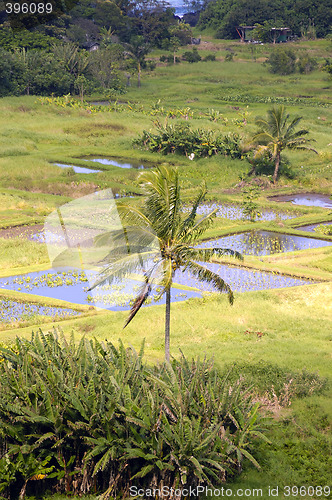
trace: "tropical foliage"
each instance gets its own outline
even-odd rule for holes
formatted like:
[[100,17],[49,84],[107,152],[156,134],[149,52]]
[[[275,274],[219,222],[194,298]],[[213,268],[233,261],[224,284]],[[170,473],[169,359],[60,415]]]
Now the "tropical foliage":
[[258,412],[258,405],[239,379],[231,385],[218,371],[211,361],[187,361],[183,355],[179,361],[149,368],[143,362],[143,345],[139,353],[132,348],[127,349],[121,344],[117,349],[112,343],[83,339],[77,345],[73,337],[67,341],[61,332],[33,334],[30,341],[18,338],[12,348],[0,348],[0,377],[1,467],[0,492],[5,498],[35,494],[37,485],[40,493],[53,489],[59,492],[75,494],[105,492],[104,498],[127,498],[130,485],[144,488],[177,487],[217,484],[240,472],[244,461],[248,460],[259,467],[253,455],[255,439],[266,439],[261,432],[264,422]]
[[295,130],[302,117],[296,117],[289,122],[290,115],[286,113],[285,107],[283,106],[270,108],[267,113],[267,118],[257,117],[255,122],[259,129],[253,137],[252,142],[256,147],[255,158],[259,157],[270,151],[274,162],[273,182],[277,181],[282,151],[287,148],[290,149],[298,149],[309,150],[317,153],[317,151],[307,145],[313,140],[305,137],[309,132],[307,129]]
[[105,259],[107,263],[93,287],[107,283],[112,284],[116,279],[121,278],[136,270],[143,270],[145,282],[132,307],[130,315],[125,326],[131,321],[152,291],[151,285],[156,282],[160,288],[156,300],[166,294],[165,340],[165,358],[169,363],[170,357],[170,313],[171,289],[175,273],[179,270],[188,272],[200,281],[210,284],[217,292],[226,292],[231,304],[234,299],[230,286],[217,274],[200,263],[228,255],[242,260],[242,255],[233,250],[220,248],[198,248],[198,239],[211,224],[216,215],[217,209],[199,219],[197,217],[197,210],[206,195],[206,187],[204,183],[193,203],[192,208],[187,216],[183,214],[179,179],[177,169],[160,166],[153,171],[142,173],[140,180],[147,196],[142,209],[126,205],[118,205],[117,209],[122,217],[123,229],[109,233],[96,238],[96,244],[105,246],[109,240],[110,252]]
[[[329,0],[322,0],[319,5],[309,0],[278,0],[274,1],[268,0],[218,0],[211,2],[205,2],[205,8],[201,12],[199,20],[199,28],[209,28],[215,30],[216,36],[220,38],[235,39],[239,39],[237,28],[242,25],[248,26],[261,25],[276,27],[280,26],[284,27],[288,27],[292,30],[292,34],[298,36],[305,35],[309,32],[312,33],[315,27],[315,36],[320,37],[324,37],[328,35],[330,29],[331,7]],[[313,17],[315,26],[313,27]],[[262,41],[270,41],[265,39]]]
[[241,147],[241,139],[239,135],[234,133],[223,136],[210,130],[198,129],[192,129],[189,124],[184,123],[168,124],[163,125],[156,121],[157,133],[144,130],[142,136],[134,140],[134,144],[147,149],[153,152],[158,152],[164,154],[174,153],[188,156],[192,154],[198,157],[205,157],[220,154],[234,158],[241,158],[244,154]]

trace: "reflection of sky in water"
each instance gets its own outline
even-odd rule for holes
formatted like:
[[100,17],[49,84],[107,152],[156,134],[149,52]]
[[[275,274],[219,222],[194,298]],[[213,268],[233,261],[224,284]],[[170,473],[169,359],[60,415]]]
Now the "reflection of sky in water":
[[[306,231],[315,232],[315,228],[320,225],[332,225],[332,222],[323,222],[319,223],[313,224],[297,227],[296,228],[297,230],[301,230]],[[316,234],[319,234],[317,231]]]
[[309,193],[303,194],[296,194],[275,196],[268,198],[272,201],[281,202],[285,202],[290,201],[292,204],[297,205],[312,206],[324,208],[332,208],[332,200],[330,196],[321,194]]
[[140,169],[149,168],[140,163],[132,161],[130,162],[123,160],[118,160],[110,158],[88,158],[90,159],[85,159],[85,161],[90,161],[99,163],[105,165],[110,165],[122,168],[128,169],[133,168]]
[[332,245],[331,241],[322,240],[313,238],[290,235],[269,231],[252,231],[228,236],[213,240],[207,241],[198,245],[201,247],[214,247],[227,248],[238,251],[243,254],[260,256],[299,250],[328,246]]
[[[110,286],[98,287],[92,292],[88,292],[89,283],[85,273],[81,271],[58,271],[49,270],[4,278],[0,278],[0,288],[9,289],[63,300],[74,303],[95,305],[107,309],[115,310],[130,309],[129,301],[135,298],[142,285],[141,281],[135,280],[119,283]],[[311,282],[309,281],[263,272],[210,263],[204,265],[221,276],[231,287],[234,291],[241,292],[303,285]],[[213,291],[212,287],[199,281],[187,272],[177,271],[174,277],[174,283],[184,286],[188,286],[200,289],[202,291]],[[184,290],[180,288],[172,288],[171,297],[172,302],[200,296],[199,292]],[[145,305],[152,305],[156,303],[153,299],[154,291],[150,303]],[[165,297],[157,303],[165,303]]]
[[[217,274],[228,284],[229,284],[233,291],[240,292],[244,292],[256,290],[263,290],[277,288],[289,287],[303,285],[311,283],[310,281],[306,280],[288,277],[266,272],[232,267],[230,266],[211,263],[201,263],[206,267]],[[196,287],[202,290],[209,291],[214,291],[210,285],[200,283],[196,278],[192,278],[187,271],[183,272],[176,271],[174,281],[180,284],[184,284],[188,286]]]
[[9,323],[27,320],[30,319],[34,316],[47,316],[55,318],[65,318],[79,315],[82,313],[68,308],[63,308],[48,306],[43,306],[38,304],[24,303],[2,298],[0,301],[0,323]]
[[[222,204],[212,203],[208,204],[200,205],[197,210],[197,213],[201,215],[207,215],[212,211],[217,208],[218,209],[217,214],[216,212],[217,217],[225,218],[231,220],[245,219],[249,220],[250,217],[245,215],[241,206],[234,204]],[[258,220],[269,221],[274,220],[278,218],[282,220],[290,219],[294,218],[299,215],[295,213],[288,213],[270,210],[260,210],[261,216]],[[187,207],[186,211],[190,211]]]
[[[116,284],[111,286],[97,287],[92,291],[87,291],[90,285],[86,274],[82,271],[75,271],[69,270],[56,272],[52,269],[49,270],[4,278],[0,278],[0,288],[14,290],[67,301],[73,303],[93,305],[104,308],[115,310],[129,309],[128,303],[135,298],[143,283],[137,280],[133,280]],[[172,301],[180,301],[197,296],[201,295],[197,292],[184,290],[173,288],[171,295]],[[90,272],[91,285],[97,273]],[[163,297],[158,303],[165,303],[165,298]],[[150,304],[156,303],[153,299]]]
[[76,166],[74,165],[65,164],[57,163],[52,164],[60,167],[63,168],[71,168],[77,173],[82,173],[86,174],[91,173],[97,173],[102,171],[100,170],[94,169]]

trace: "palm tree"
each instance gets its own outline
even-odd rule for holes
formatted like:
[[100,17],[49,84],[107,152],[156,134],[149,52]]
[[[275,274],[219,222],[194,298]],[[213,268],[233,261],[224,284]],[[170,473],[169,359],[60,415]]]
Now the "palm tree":
[[252,139],[252,144],[258,146],[255,153],[256,158],[268,151],[271,151],[275,167],[273,177],[273,182],[276,183],[281,159],[281,152],[285,149],[303,149],[310,150],[317,153],[317,151],[307,146],[311,140],[304,137],[310,131],[303,129],[296,131],[295,130],[302,117],[296,117],[289,123],[290,114],[286,114],[285,108],[283,105],[279,107],[274,107],[267,111],[267,118],[257,117],[255,122],[259,129]]
[[145,61],[145,57],[151,49],[150,45],[144,41],[144,36],[135,36],[131,38],[130,43],[123,43],[123,45],[129,55],[133,57],[137,65],[138,81],[137,86],[141,88],[141,71],[142,65]]
[[[141,266],[144,271],[145,281],[133,305],[125,325],[129,323],[144,303],[151,291],[151,284],[157,282],[160,287],[157,299],[166,294],[165,337],[165,359],[169,363],[170,355],[170,316],[171,288],[175,272],[179,269],[188,271],[201,282],[212,284],[217,291],[227,293],[229,301],[232,305],[234,298],[233,293],[229,285],[217,274],[213,272],[198,262],[207,262],[216,257],[227,255],[242,259],[241,255],[237,252],[229,249],[215,248],[197,248],[198,239],[211,223],[216,214],[217,209],[197,220],[197,210],[206,193],[206,185],[201,186],[189,215],[183,215],[178,174],[177,169],[160,166],[153,171],[143,173],[140,178],[143,187],[147,195],[142,210],[128,205],[118,205],[117,209],[120,213],[124,229],[121,235],[113,233],[110,243],[114,246],[107,258],[107,265],[100,275],[98,281],[94,286],[106,283],[112,283],[115,278],[124,276]],[[106,245],[108,238],[101,237],[98,244]]]

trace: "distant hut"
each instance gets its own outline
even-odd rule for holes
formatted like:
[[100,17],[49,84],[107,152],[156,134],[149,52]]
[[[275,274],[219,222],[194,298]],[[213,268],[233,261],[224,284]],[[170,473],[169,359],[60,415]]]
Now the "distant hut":
[[273,41],[274,45],[276,43],[284,43],[288,41],[291,35],[291,30],[287,27],[283,27],[285,28],[271,28],[271,34]]
[[[278,28],[274,27],[270,29],[271,38],[274,44],[277,43],[284,43],[289,40],[291,36],[291,31],[289,27],[285,27]],[[252,42],[252,32],[257,26],[237,26],[236,30],[240,37],[242,42]]]
[[255,26],[239,26],[236,30],[240,37],[242,42],[249,42],[253,39],[251,37],[251,33],[255,28]]
[[98,42],[89,42],[85,44],[84,43],[84,48],[90,52],[91,52],[95,51],[99,49],[100,45]]

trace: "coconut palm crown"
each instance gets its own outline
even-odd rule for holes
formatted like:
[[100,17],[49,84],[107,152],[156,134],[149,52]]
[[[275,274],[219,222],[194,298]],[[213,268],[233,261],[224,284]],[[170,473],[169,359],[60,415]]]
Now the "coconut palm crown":
[[[234,299],[233,293],[229,285],[217,274],[200,263],[210,261],[214,258],[229,255],[242,260],[242,255],[232,249],[212,248],[197,248],[198,239],[211,224],[216,214],[217,209],[198,219],[197,212],[199,205],[204,199],[206,192],[206,186],[202,185],[188,214],[183,214],[178,173],[176,169],[160,166],[153,170],[141,174],[140,181],[147,195],[142,210],[128,205],[117,205],[124,229],[126,242],[118,245],[114,254],[114,249],[109,253],[108,264],[101,273],[100,278],[94,286],[108,282],[112,282],[115,277],[122,276],[140,266],[144,270],[145,281],[133,305],[125,325],[129,323],[144,303],[151,291],[151,284],[157,282],[159,287],[157,299],[166,294],[165,339],[165,358],[168,362],[170,358],[170,314],[171,288],[175,272],[179,269],[186,270],[200,281],[211,284],[219,292],[226,292],[231,305]],[[157,250],[152,248],[151,243],[154,238],[157,243]],[[129,240],[134,243],[128,245]]]
[[276,183],[278,175],[281,157],[281,152],[285,149],[302,149],[310,150],[317,153],[316,150],[307,146],[314,139],[309,139],[305,137],[310,131],[303,129],[295,131],[295,129],[303,117],[297,117],[289,122],[290,115],[286,113],[285,108],[282,104],[281,106],[272,108],[267,111],[267,118],[257,117],[255,122],[259,129],[252,139],[252,143],[257,146],[255,156],[258,157],[268,151],[271,151],[275,164],[273,178],[274,183]]

